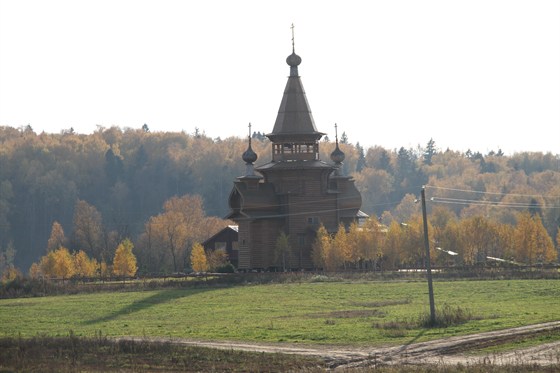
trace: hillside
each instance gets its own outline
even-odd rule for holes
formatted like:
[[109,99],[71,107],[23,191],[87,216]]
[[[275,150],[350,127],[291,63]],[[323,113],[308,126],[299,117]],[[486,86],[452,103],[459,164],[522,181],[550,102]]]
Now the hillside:
[[[30,128],[0,127],[0,248],[4,264],[12,260],[17,267],[24,269],[44,255],[54,222],[59,222],[73,250],[84,249],[79,243],[77,207],[81,205],[96,226],[100,242],[107,248],[129,236],[136,244],[145,231],[147,222],[164,211],[164,203],[174,196],[200,196],[203,218],[222,217],[228,212],[227,200],[234,179],[243,173],[244,164],[240,157],[247,145],[246,140],[238,138],[212,139],[200,133],[150,133],[148,128],[138,129],[102,128],[90,135],[77,134],[70,130],[59,134],[36,133]],[[363,199],[362,211],[381,218],[387,226],[391,221],[409,221],[418,211],[419,206],[413,202],[423,185],[428,185],[429,208],[443,209],[451,216],[462,218],[482,216],[501,223],[514,224],[516,212],[526,210],[539,214],[550,237],[555,241],[560,221],[560,154],[520,153],[505,156],[499,149],[482,155],[474,149],[465,153],[439,149],[433,139],[414,149],[385,149],[379,146],[365,149],[358,144],[351,144],[343,135],[344,143],[340,145],[346,156],[344,167],[346,173],[354,177]],[[260,134],[253,134],[253,148],[259,157],[256,163],[261,164],[271,159],[269,141]],[[334,143],[327,141],[321,143],[321,159],[328,162]],[[217,222],[203,233],[207,235],[228,222]]]

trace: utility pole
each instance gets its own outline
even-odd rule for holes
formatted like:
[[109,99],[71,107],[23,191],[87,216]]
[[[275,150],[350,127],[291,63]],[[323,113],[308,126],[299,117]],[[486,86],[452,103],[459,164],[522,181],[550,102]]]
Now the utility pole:
[[428,285],[429,296],[430,310],[430,323],[432,326],[435,325],[436,319],[435,306],[433,289],[431,267],[430,253],[428,231],[427,217],[426,206],[425,191],[425,187],[422,187],[421,193],[422,213],[423,219],[424,239],[424,243],[426,255],[426,266]]

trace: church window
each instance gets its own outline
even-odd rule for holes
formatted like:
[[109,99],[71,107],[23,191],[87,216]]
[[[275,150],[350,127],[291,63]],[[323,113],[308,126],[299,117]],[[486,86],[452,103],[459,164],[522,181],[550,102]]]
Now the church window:
[[315,216],[313,217],[308,217],[307,220],[308,224],[316,225],[319,224],[319,218]]

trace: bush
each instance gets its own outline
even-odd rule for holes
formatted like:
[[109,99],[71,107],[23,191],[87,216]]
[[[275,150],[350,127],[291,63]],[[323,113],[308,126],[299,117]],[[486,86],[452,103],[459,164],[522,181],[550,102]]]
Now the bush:
[[420,315],[418,322],[421,327],[439,327],[443,328],[456,325],[462,324],[468,321],[477,319],[470,310],[462,308],[458,306],[455,309],[447,304],[444,304],[440,309],[436,309],[436,316],[435,323],[432,323],[430,315],[428,312],[426,312]]
[[235,267],[229,262],[224,265],[217,268],[216,267],[216,272],[219,273],[235,273]]

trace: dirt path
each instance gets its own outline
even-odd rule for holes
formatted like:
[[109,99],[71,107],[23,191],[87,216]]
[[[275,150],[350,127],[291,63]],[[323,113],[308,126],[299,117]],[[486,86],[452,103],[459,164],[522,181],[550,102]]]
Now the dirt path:
[[461,353],[475,347],[479,348],[504,343],[516,337],[526,336],[549,331],[560,331],[560,321],[551,322],[476,334],[461,336],[391,347],[356,348],[348,347],[318,346],[300,346],[294,345],[233,342],[219,342],[161,338],[141,338],[129,337],[120,339],[140,341],[167,342],[171,343],[221,349],[274,353],[295,354],[320,357],[332,368],[346,368],[370,366],[382,364],[419,364],[440,363],[449,364],[469,364],[481,362],[486,362],[496,364],[517,364],[526,363],[543,365],[560,364],[560,341],[506,353],[487,355],[466,355]]

